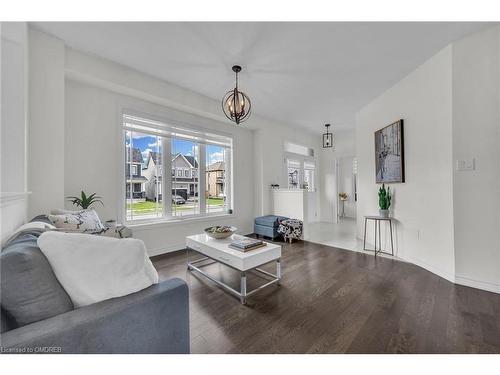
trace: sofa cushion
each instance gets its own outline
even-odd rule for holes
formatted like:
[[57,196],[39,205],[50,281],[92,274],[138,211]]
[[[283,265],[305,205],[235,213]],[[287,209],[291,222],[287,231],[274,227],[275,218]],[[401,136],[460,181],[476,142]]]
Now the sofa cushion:
[[263,216],[255,218],[255,224],[263,226],[271,227],[276,228],[279,226],[279,221],[286,219],[288,218],[280,216],[272,215],[265,215],[267,216]]
[[73,213],[69,213],[58,215],[49,215],[48,218],[58,229],[69,230],[73,231],[78,230],[92,232],[103,230],[105,228],[102,224],[96,211],[92,209],[84,210]]
[[1,270],[1,308],[14,320],[17,327],[23,326],[41,320],[72,310],[73,305],[68,295],[57,280],[47,260],[37,245],[38,234],[23,234],[12,241],[0,252]]

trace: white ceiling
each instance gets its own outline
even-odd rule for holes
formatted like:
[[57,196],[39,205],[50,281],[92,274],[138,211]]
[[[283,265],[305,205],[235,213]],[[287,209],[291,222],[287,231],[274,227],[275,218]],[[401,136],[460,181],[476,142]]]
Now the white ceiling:
[[218,100],[235,85],[231,66],[236,63],[244,66],[240,78],[240,88],[251,97],[254,113],[294,126],[303,127],[319,133],[324,130],[323,123],[334,124],[334,130],[353,127],[356,112],[449,43],[475,31],[487,27],[486,23],[280,23],[202,23],[146,22],[134,23],[42,22],[34,23],[35,27],[62,39],[71,47],[112,60]]

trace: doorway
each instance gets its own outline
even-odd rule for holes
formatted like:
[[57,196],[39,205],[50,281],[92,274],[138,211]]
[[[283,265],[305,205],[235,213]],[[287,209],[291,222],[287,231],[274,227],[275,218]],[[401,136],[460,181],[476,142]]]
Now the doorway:
[[357,238],[356,215],[358,197],[357,190],[357,160],[355,156],[337,157],[331,165],[331,174],[328,170],[323,172],[333,176],[333,183],[322,187],[328,189],[332,189],[325,195],[332,198],[325,205],[324,209],[329,209],[333,210],[333,215],[332,220],[313,223],[309,226],[308,231],[307,240],[313,242],[340,248],[357,251],[361,251],[363,246],[362,241]]

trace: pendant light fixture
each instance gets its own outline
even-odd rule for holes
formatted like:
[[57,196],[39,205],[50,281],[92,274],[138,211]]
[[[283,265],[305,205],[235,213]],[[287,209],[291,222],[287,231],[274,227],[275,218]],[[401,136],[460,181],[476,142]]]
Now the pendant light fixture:
[[326,129],[326,133],[323,134],[323,148],[332,148],[334,139],[333,138],[333,134],[329,132],[329,130],[330,124],[325,124]]
[[248,96],[244,93],[238,90],[238,74],[242,69],[240,65],[236,65],[231,68],[235,72],[236,78],[236,84],[234,89],[227,92],[224,96],[222,100],[222,108],[224,113],[228,119],[238,124],[245,121],[250,117],[251,107],[251,102]]

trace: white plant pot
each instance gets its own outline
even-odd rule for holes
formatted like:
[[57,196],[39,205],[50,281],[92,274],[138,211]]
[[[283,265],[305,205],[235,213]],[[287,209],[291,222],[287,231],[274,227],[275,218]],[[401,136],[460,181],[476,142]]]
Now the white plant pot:
[[380,217],[387,218],[389,217],[389,210],[387,210],[379,209],[379,213]]

